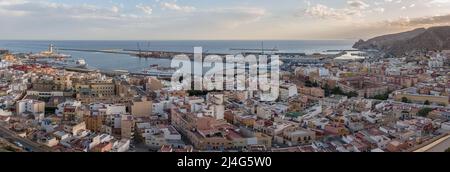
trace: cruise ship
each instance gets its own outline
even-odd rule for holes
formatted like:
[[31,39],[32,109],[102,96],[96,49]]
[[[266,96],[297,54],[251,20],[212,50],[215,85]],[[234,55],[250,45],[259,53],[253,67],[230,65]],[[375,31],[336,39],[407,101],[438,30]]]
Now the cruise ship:
[[161,77],[172,77],[177,70],[178,69],[165,67],[161,67],[158,65],[151,65],[150,68],[146,69],[145,69],[138,74],[141,74],[150,76]]
[[79,59],[62,59],[64,60],[56,59],[58,60],[52,59],[47,58],[45,59],[40,59],[36,61],[36,62],[60,68],[87,68],[88,65],[87,64],[85,60],[81,58]]

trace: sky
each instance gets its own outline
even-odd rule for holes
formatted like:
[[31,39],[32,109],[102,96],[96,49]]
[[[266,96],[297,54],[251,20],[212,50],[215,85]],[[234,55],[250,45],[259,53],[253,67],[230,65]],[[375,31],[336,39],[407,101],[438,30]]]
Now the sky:
[[443,25],[450,25],[450,0],[0,0],[0,40],[7,40],[152,40],[315,40],[338,39],[365,39],[379,35],[410,30],[416,28]]

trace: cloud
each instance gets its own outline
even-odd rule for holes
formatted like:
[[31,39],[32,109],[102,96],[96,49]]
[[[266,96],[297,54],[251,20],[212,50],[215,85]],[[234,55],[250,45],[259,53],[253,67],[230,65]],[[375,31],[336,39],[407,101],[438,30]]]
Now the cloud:
[[345,18],[345,14],[344,14],[333,8],[320,4],[316,4],[316,5],[308,7],[305,11],[304,13],[311,16],[325,19],[330,18],[334,18],[341,19]]
[[432,16],[413,18],[411,19],[407,17],[400,18],[396,20],[392,21],[385,21],[383,22],[390,26],[405,27],[424,27],[428,26],[445,25],[450,25],[450,14],[446,14],[448,15],[442,15]]
[[120,9],[118,6],[106,7],[100,7],[92,5],[87,4],[75,5],[70,5],[62,3],[58,3],[41,1],[35,1],[13,0],[9,1],[3,0],[0,3],[0,12],[2,15],[2,17],[28,17],[30,18],[41,17],[42,19],[57,18],[88,19],[118,20],[127,17],[128,15],[120,13]]
[[118,13],[120,9],[118,6],[113,6],[112,5],[111,10],[113,13]]
[[9,8],[19,5],[22,5],[29,2],[22,0],[0,0],[0,15],[3,16],[23,16],[27,14],[27,12],[23,10],[15,10]]
[[311,5],[311,2],[307,1],[308,7],[304,10],[303,15],[320,18],[323,19],[329,19],[346,20],[350,19],[355,16],[362,16],[363,12],[368,8],[370,7],[370,5],[363,1],[359,0],[348,0],[347,2],[347,6],[343,8],[334,8],[321,4],[319,4]]
[[235,28],[241,25],[259,21],[263,16],[267,15],[267,13],[265,9],[252,7],[236,7],[234,8],[218,8],[200,13],[200,15],[206,14],[208,17],[209,15],[208,20],[217,20],[215,19],[219,20],[215,22],[213,21],[209,21],[213,23],[218,23],[223,26],[226,26],[230,28]]
[[[337,2],[303,0],[305,5],[301,10],[294,6],[285,5],[273,8],[277,2],[272,1],[268,4],[264,1],[256,5],[251,0],[245,0],[231,3],[225,0],[218,5],[202,4],[201,8],[180,0],[172,0],[136,1],[123,1],[122,4],[111,1],[99,4],[88,1],[75,1],[79,3],[70,3],[65,1],[35,0],[0,0],[0,22],[2,26],[0,33],[3,39],[51,39],[55,38],[66,39],[247,39],[327,39],[356,38],[407,30],[416,27],[423,27],[450,24],[450,17],[445,14],[449,12],[450,0],[377,0],[373,1],[365,0],[341,0]],[[293,17],[293,12],[303,17],[301,21]],[[405,11],[401,11],[401,7],[405,7]],[[442,15],[430,16],[434,14]]]
[[130,13],[125,13],[120,7],[115,5],[111,6],[99,6],[87,4],[73,4],[57,3],[41,1],[18,1],[20,0],[6,1],[0,0],[0,23],[4,26],[0,30],[0,35],[4,35],[4,39],[90,39],[105,39],[109,36],[115,35],[119,30],[123,30],[127,27],[133,26],[144,22],[149,18],[145,16],[140,16]]
[[185,12],[192,12],[196,10],[196,8],[191,6],[181,6],[175,3],[162,2],[161,5],[163,9],[167,9],[176,11]]
[[144,4],[140,4],[136,5],[136,8],[140,9],[142,12],[148,15],[150,15],[154,12],[153,11],[152,7],[143,5]]
[[381,8],[377,8],[373,9],[373,11],[381,13],[384,13],[385,11],[385,9],[380,7]]
[[431,0],[432,1],[428,3],[432,4],[450,4],[450,0]]
[[20,4],[26,3],[28,1],[22,0],[0,0],[0,7],[3,6],[8,6]]
[[422,17],[413,18],[407,17],[401,17],[391,20],[387,20],[371,22],[361,23],[355,23],[351,26],[345,25],[334,27],[332,32],[330,31],[317,32],[311,31],[317,35],[321,35],[328,38],[337,38],[358,39],[363,38],[365,39],[373,37],[390,33],[395,33],[407,31],[412,30],[418,28],[423,28],[435,26],[445,26],[450,25],[450,14],[445,15]]
[[[42,1],[0,0],[0,23],[4,26],[0,30],[3,39],[115,39],[227,39],[231,35],[240,35],[233,38],[241,38],[254,34],[255,30],[251,29],[255,23],[260,21],[267,13],[265,9],[261,8],[241,6],[239,7],[225,7],[198,9],[188,6],[182,6],[169,3],[163,6],[168,12],[158,10],[156,15],[153,5],[140,4],[129,6],[125,6],[118,4],[104,4],[100,5],[63,3],[59,2],[54,3]],[[185,12],[189,12],[188,16]]]
[[347,4],[352,8],[360,9],[362,10],[367,8],[371,6],[363,1],[359,0],[349,0],[351,1],[347,1]]

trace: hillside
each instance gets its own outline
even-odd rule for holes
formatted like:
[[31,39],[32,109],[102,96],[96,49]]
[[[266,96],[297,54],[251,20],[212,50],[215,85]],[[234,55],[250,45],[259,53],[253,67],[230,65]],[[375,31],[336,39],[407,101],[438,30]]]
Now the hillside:
[[427,29],[423,28],[416,29],[411,31],[393,34],[386,35],[373,38],[366,41],[361,40],[356,43],[353,47],[361,50],[370,49],[376,49],[388,53],[395,55],[401,55],[412,51],[419,50],[441,50],[450,49],[450,26],[442,26],[438,27],[432,27]]

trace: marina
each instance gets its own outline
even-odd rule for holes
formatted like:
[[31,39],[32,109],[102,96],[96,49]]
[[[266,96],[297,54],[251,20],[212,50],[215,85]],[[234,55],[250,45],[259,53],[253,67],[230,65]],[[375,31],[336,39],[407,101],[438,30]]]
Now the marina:
[[[171,51],[132,49],[128,49],[120,47],[105,47],[101,49],[73,48],[58,48],[53,44],[48,44],[48,50],[35,54],[28,54],[32,62],[78,72],[91,72],[98,71],[109,76],[132,75],[151,76],[163,79],[171,78],[177,69],[169,68],[171,58],[181,54],[188,56],[192,61],[195,53],[184,51]],[[322,66],[324,61],[333,59],[343,61],[363,60],[364,53],[359,51],[329,50],[324,50],[319,53],[308,54],[301,52],[289,52],[277,49],[278,48],[268,49],[247,48],[230,48],[228,52],[231,54],[241,54],[245,57],[249,55],[278,55],[283,65],[280,67],[284,70],[288,70],[294,63],[298,66]],[[105,63],[93,63],[96,65],[88,66],[89,61],[94,57],[100,55],[104,58],[111,58],[122,61],[128,61],[134,57],[140,60],[136,61],[139,65],[130,65],[125,68],[114,68],[114,69],[99,67],[97,66]],[[225,58],[228,53],[212,53],[207,50],[202,54],[204,58],[209,55],[217,55]],[[250,71],[248,64],[244,70]],[[60,52],[65,52],[72,55],[61,54]],[[83,58],[79,58],[82,54]],[[122,63],[114,63],[116,65]],[[71,55],[75,56],[73,59]]]

